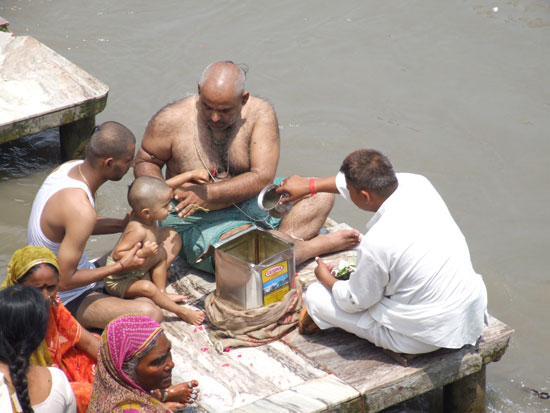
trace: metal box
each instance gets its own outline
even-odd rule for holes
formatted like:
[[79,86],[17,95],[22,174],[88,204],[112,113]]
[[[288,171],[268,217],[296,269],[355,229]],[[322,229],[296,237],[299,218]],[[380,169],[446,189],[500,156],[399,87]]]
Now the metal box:
[[275,235],[266,230],[254,226],[212,245],[208,249],[199,259],[203,259],[208,256],[213,255],[214,259],[216,283],[216,295],[242,309],[258,308],[281,300],[290,289],[294,288],[295,268],[294,244]]

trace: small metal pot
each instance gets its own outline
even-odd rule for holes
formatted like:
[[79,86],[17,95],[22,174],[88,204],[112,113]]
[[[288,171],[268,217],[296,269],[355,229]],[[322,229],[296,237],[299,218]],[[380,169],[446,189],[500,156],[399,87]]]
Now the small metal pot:
[[260,209],[267,211],[269,215],[276,218],[280,218],[293,207],[291,203],[280,204],[280,200],[285,196],[285,194],[281,195],[277,194],[276,189],[280,186],[275,184],[271,184],[262,189],[258,196],[258,205]]

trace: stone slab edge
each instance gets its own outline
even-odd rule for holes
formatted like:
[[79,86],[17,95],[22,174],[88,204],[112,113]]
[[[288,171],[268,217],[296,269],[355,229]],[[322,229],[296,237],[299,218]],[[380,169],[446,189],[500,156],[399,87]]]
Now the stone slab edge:
[[294,388],[270,396],[233,410],[231,412],[240,413],[262,413],[266,412],[275,413],[292,412],[307,413],[322,412],[334,410],[340,410],[339,407],[354,401],[358,404],[360,403],[360,393],[355,389],[344,382],[333,374],[330,374],[321,378],[313,379]]

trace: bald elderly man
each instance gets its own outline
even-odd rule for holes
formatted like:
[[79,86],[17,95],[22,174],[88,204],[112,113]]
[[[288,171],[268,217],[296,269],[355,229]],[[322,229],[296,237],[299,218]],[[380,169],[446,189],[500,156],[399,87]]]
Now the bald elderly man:
[[[204,185],[189,183],[174,191],[174,211],[162,224],[172,227],[181,235],[183,243],[180,255],[192,264],[209,245],[245,229],[253,224],[275,231],[278,235],[295,243],[296,264],[318,255],[355,247],[359,242],[359,231],[343,230],[329,234],[318,234],[334,203],[333,194],[317,194],[298,201],[282,219],[272,217],[257,207],[257,196],[264,187],[279,180],[275,179],[280,151],[279,129],[275,111],[270,103],[260,98],[252,96],[245,89],[245,74],[241,68],[229,61],[211,63],[204,71],[198,83],[198,93],[162,108],[149,122],[136,158],[135,176],[149,175],[162,178],[162,168],[166,165],[166,179],[196,169],[206,169],[210,176],[210,182]],[[213,274],[212,261],[208,259],[193,265]]]

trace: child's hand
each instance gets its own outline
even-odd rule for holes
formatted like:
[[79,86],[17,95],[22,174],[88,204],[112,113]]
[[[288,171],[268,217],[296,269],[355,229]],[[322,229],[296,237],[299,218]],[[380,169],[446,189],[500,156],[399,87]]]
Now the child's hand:
[[192,180],[197,183],[200,184],[204,184],[209,182],[210,177],[208,171],[204,169],[197,169],[192,171],[191,176],[192,174]]
[[145,262],[145,257],[139,256],[141,251],[142,243],[138,241],[131,249],[123,253],[122,257],[120,257],[118,261],[122,264],[122,271],[126,270],[124,269],[131,270],[141,268]]
[[143,257],[147,257],[152,256],[157,254],[159,250],[159,247],[157,243],[153,241],[146,241],[141,249],[141,253]]

